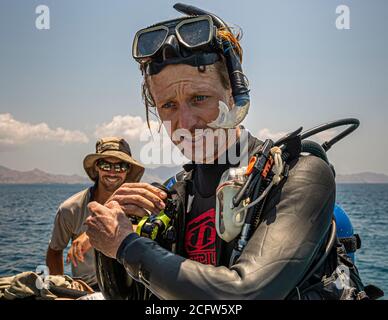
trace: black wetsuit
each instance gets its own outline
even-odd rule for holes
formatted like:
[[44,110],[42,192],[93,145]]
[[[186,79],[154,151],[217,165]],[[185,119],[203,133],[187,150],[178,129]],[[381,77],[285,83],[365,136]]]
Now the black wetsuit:
[[216,206],[215,192],[222,173],[230,166],[222,165],[217,166],[211,165],[197,165],[193,171],[193,182],[188,193],[188,198],[190,202],[186,208],[184,251],[183,256],[192,260],[205,264],[217,265],[216,252],[217,234],[215,224],[215,204]]
[[[278,299],[295,298],[295,289],[306,274],[322,254],[329,235],[335,199],[335,185],[333,173],[327,164],[316,156],[298,156],[289,163],[290,167],[288,176],[268,196],[257,227],[240,257],[233,266],[228,267],[230,255],[235,244],[233,240],[228,244],[215,235],[214,224],[214,192],[222,172],[227,168],[204,166],[193,166],[183,180],[177,182],[174,186],[178,196],[178,218],[176,222],[177,236],[176,254],[167,250],[154,241],[132,233],[122,243],[117,254],[117,260],[124,266],[131,278],[131,283],[126,289],[127,298],[132,299],[150,298],[150,294],[144,294],[144,287],[160,299]],[[332,260],[320,267],[318,277],[328,277],[337,266]],[[304,299],[324,299],[324,295],[315,290],[312,294],[308,292],[301,295],[299,291],[297,297]],[[190,193],[194,192],[195,196],[191,208],[187,208]],[[329,298],[340,299],[341,293],[335,293]],[[205,189],[198,192],[198,186]]]

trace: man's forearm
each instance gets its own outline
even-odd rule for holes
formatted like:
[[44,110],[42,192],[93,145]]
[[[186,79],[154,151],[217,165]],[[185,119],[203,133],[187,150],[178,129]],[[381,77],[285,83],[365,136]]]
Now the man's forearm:
[[63,275],[64,273],[63,252],[64,251],[57,251],[50,248],[49,248],[47,252],[46,259],[46,265],[48,266],[50,274],[53,275]]

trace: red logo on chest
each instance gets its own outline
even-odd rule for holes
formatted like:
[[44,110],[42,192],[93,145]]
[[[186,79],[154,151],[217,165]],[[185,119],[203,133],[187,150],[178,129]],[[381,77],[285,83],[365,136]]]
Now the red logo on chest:
[[200,262],[206,264],[216,264],[216,245],[215,247],[216,240],[215,217],[215,209],[213,208],[201,214],[197,217],[188,222],[186,227],[185,242],[185,247],[188,257],[192,260]]

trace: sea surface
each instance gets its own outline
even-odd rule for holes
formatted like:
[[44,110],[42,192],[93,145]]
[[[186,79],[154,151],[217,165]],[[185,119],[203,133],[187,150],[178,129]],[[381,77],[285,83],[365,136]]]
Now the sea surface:
[[[45,265],[45,255],[48,245],[57,208],[59,204],[73,194],[85,188],[85,185],[0,185],[0,276],[13,275],[25,271],[35,271],[37,265]],[[360,234],[362,241],[362,248],[356,253],[356,263],[359,269],[364,284],[375,284],[386,292],[385,300],[388,296],[388,184],[343,184],[337,186],[337,202],[350,216],[356,233]],[[70,266],[65,266],[65,273],[70,274]]]

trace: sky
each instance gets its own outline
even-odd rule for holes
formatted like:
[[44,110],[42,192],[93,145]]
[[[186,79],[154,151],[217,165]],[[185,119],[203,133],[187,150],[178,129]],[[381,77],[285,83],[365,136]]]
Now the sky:
[[[180,16],[172,7],[175,1],[159,0],[126,1],[80,0],[0,0],[0,164],[18,170],[40,169],[57,174],[83,174],[82,161],[86,154],[94,152],[94,146],[97,138],[104,135],[122,135],[130,143],[135,157],[139,158],[142,144],[139,136],[146,131],[145,112],[140,93],[141,77],[138,66],[131,56],[132,39],[137,30],[157,22]],[[326,122],[342,118],[355,117],[361,121],[361,126],[356,132],[333,147],[328,154],[338,173],[346,174],[368,171],[388,174],[388,145],[386,132],[388,115],[388,45],[387,41],[388,21],[388,2],[384,0],[302,0],[234,1],[224,0],[200,1],[192,0],[191,4],[215,13],[227,21],[242,28],[244,35],[241,43],[244,50],[243,69],[249,80],[251,92],[251,109],[244,123],[251,133],[261,138],[276,137],[302,126],[307,129]],[[46,5],[50,11],[50,29],[37,30],[36,19],[40,16],[35,11],[39,5]],[[341,5],[349,7],[350,29],[338,29],[336,8]]]

